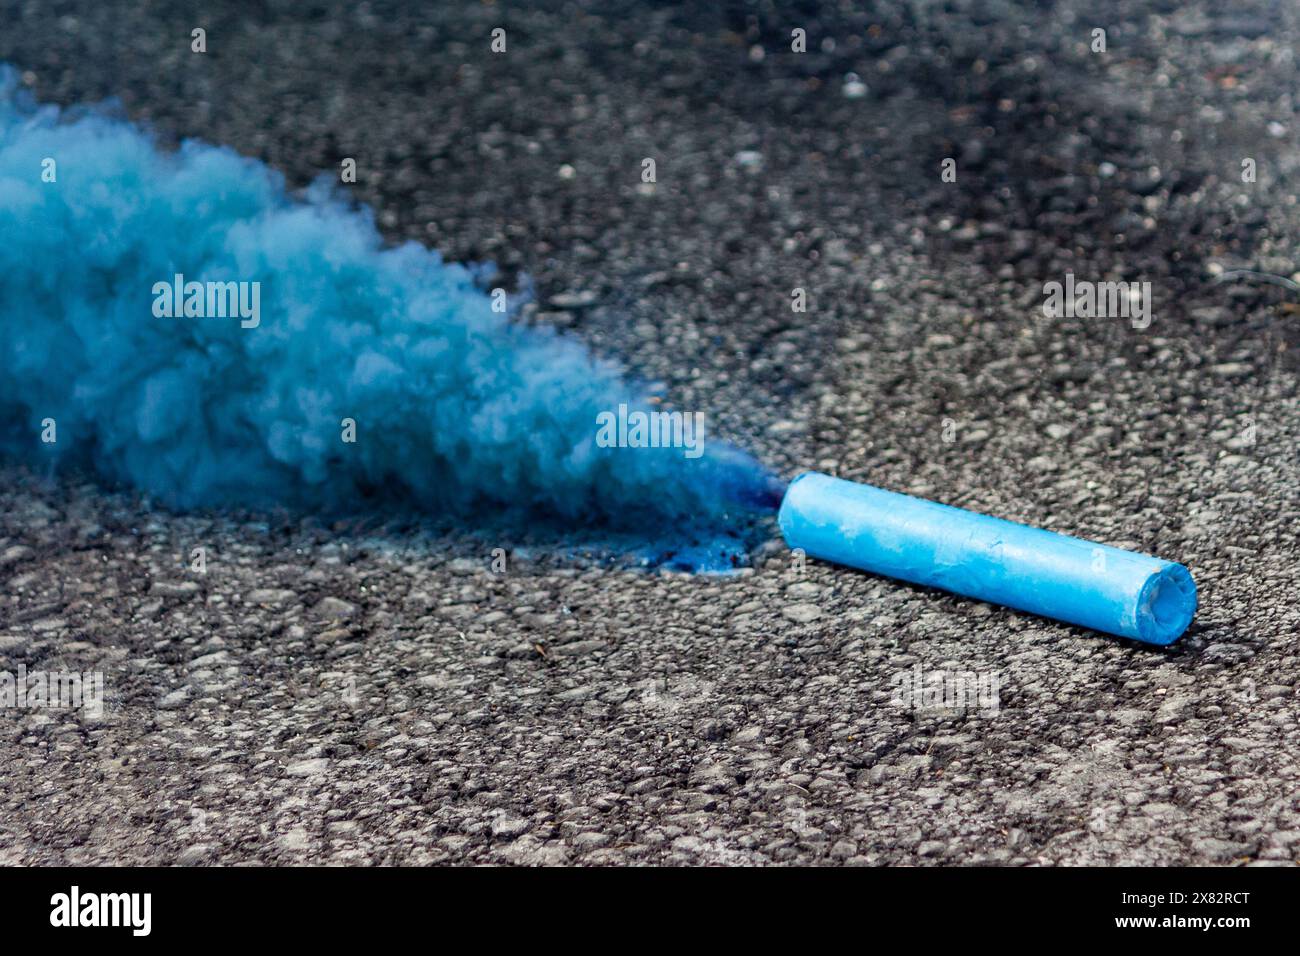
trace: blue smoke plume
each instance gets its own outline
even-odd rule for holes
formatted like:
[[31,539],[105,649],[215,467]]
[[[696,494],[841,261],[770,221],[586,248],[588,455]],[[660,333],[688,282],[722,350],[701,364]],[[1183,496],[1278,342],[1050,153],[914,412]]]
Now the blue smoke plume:
[[[475,283],[475,273],[415,243],[385,248],[368,210],[356,209],[320,182],[300,198],[290,197],[279,174],[229,150],[191,141],[167,153],[133,125],[95,110],[64,111],[31,103],[10,70],[0,73],[0,352],[0,453],[31,462],[49,456],[142,489],[175,509],[236,506],[352,513],[391,504],[472,521],[508,513],[526,520],[625,530],[693,529],[697,535],[731,528],[748,510],[773,507],[780,486],[749,455],[711,439],[698,459],[677,448],[601,448],[596,441],[599,413],[653,408],[613,365],[593,358],[580,344],[546,330],[517,326]],[[224,318],[209,314],[226,300],[195,297],[192,304],[208,316],[185,315],[190,283],[244,283]],[[356,442],[343,441],[344,418],[355,421]]]

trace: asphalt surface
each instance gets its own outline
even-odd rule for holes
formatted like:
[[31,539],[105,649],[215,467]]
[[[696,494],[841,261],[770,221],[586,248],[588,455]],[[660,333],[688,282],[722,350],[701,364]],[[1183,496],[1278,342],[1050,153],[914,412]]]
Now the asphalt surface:
[[[271,515],[173,515],[87,477],[0,466],[0,669],[103,671],[105,712],[0,712],[0,863],[1173,864],[1295,863],[1300,857],[1296,579],[1300,573],[1296,291],[1234,269],[1297,278],[1296,9],[1284,3],[1073,2],[889,4],[851,14],[799,4],[723,4],[689,14],[654,4],[584,3],[414,11],[381,3],[130,5],[0,2],[0,51],[43,100],[67,104],[113,96],[168,142],[194,135],[267,160],[297,186],[355,156],[358,198],[373,205],[386,236],[423,240],[459,260],[493,260],[538,290],[526,320],[566,328],[789,476],[809,467],[1183,561],[1199,580],[1202,610],[1182,642],[1159,650],[811,561],[800,571],[775,533],[748,569],[726,579],[620,569],[526,542]],[[1152,282],[1153,323],[1043,317],[1043,284],[1065,276]],[[996,698],[962,707],[907,706],[897,676],[939,672],[997,685]],[[207,29],[208,54],[189,52],[193,27]],[[507,28],[507,53],[487,48],[495,26]],[[808,53],[789,51],[793,28],[807,29]],[[207,549],[207,573],[189,571],[192,548]],[[643,158],[657,160],[653,189],[640,182]],[[1107,29],[1107,52],[1090,51],[1093,27]],[[793,288],[807,289],[808,312],[791,312]],[[943,159],[957,159],[957,182],[940,180]],[[1245,157],[1257,160],[1257,182],[1241,182]]]

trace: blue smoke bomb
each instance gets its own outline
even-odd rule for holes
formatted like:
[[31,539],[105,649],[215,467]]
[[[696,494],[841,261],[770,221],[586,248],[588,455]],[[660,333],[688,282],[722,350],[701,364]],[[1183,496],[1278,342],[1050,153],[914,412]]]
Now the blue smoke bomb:
[[1171,644],[1188,628],[1197,607],[1196,588],[1190,573],[1183,565],[809,471],[796,478],[788,487],[778,514],[779,527],[789,546],[817,558],[995,603],[1111,634],[1159,645]]
[[298,195],[266,164],[192,139],[175,151],[160,149],[148,132],[100,108],[37,106],[11,69],[0,66],[0,272],[0,454],[47,468],[80,467],[144,492],[174,510],[230,507],[358,514],[384,507],[485,527],[491,524],[626,533],[673,553],[738,535],[755,510],[774,510],[782,488],[755,458],[697,428],[695,447],[610,447],[599,435],[603,415],[676,414],[658,406],[612,362],[594,357],[582,343],[544,328],[523,326],[485,290],[486,270],[447,262],[423,244],[385,244],[367,207],[355,205],[326,177]]

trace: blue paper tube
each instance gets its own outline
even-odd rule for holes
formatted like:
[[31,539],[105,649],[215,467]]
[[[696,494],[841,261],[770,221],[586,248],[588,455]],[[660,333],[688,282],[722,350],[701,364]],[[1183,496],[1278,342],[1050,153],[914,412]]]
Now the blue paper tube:
[[1190,624],[1196,609],[1196,588],[1189,571],[1183,565],[809,471],[792,481],[784,496],[777,520],[787,543],[810,556],[1149,643],[1167,645],[1176,640]]

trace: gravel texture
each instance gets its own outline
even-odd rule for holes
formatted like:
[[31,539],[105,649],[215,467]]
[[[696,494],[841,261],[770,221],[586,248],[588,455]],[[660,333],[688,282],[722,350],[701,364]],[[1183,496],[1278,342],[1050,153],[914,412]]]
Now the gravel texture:
[[[267,160],[297,186],[355,156],[358,199],[372,204],[387,236],[423,240],[459,260],[493,260],[538,291],[527,321],[567,328],[790,476],[808,466],[1186,562],[1200,582],[1202,612],[1180,644],[1159,650],[810,561],[801,569],[776,536],[733,578],[626,570],[525,541],[371,523],[332,526],[296,515],[173,515],[87,477],[0,466],[0,669],[103,671],[108,699],[103,715],[14,709],[0,715],[0,863],[1034,864],[1296,862],[1300,857],[1300,758],[1296,749],[1300,551],[1299,293],[1233,270],[1297,274],[1296,10],[1269,2],[882,3],[852,14],[801,3],[668,5],[596,2],[420,10],[381,3],[108,4],[0,2],[0,51],[43,99],[66,104],[112,96],[167,141],[194,135]],[[1154,322],[1044,318],[1042,284],[1076,277],[1151,281]],[[917,708],[897,700],[898,676],[941,672],[997,683],[996,700]],[[208,54],[189,52],[193,27],[207,29]],[[789,52],[792,28],[807,29],[808,53]],[[507,28],[507,53],[487,50],[495,26]],[[1093,27],[1107,29],[1107,53],[1089,50]],[[657,184],[640,182],[644,157],[656,159]],[[807,291],[808,312],[791,312],[794,287]],[[195,547],[206,549],[206,574],[189,570]],[[1240,180],[1245,157],[1257,160],[1257,182]],[[957,159],[957,182],[939,178],[947,157]]]

